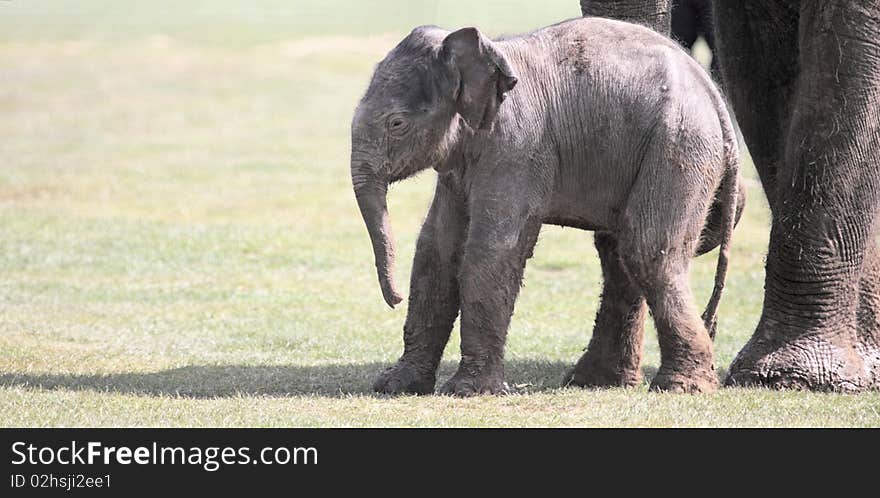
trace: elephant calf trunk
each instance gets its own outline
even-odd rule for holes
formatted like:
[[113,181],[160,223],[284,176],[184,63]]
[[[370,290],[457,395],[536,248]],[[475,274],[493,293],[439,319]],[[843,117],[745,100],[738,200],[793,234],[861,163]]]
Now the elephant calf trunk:
[[356,174],[353,169],[352,178],[357,202],[371,239],[379,282],[386,303],[392,308],[403,300],[394,283],[394,243],[386,201],[387,183],[373,179],[364,180],[363,176]]

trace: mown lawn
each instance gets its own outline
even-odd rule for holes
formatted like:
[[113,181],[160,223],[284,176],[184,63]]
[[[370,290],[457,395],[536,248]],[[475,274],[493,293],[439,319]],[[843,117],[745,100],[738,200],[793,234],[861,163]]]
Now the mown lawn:
[[[647,393],[647,387],[598,391],[557,388],[562,375],[588,342],[599,294],[600,272],[590,233],[546,227],[530,265],[508,339],[508,378],[520,394],[457,400],[440,396],[385,398],[370,394],[371,377],[400,353],[405,306],[389,311],[376,285],[369,243],[348,184],[348,130],[351,114],[375,63],[412,27],[419,24],[478,25],[491,35],[531,29],[579,14],[577,1],[280,1],[142,2],[111,0],[16,0],[0,3],[0,426],[879,426],[880,394],[842,395],[736,389],[696,396]],[[769,216],[753,172],[749,171],[750,201],[735,239],[731,276],[722,305],[716,353],[721,373],[751,334],[760,310]],[[390,207],[400,248],[399,279],[406,283],[415,237],[429,202],[434,176],[429,172],[392,189]],[[715,263],[714,254],[696,260],[692,281],[702,303],[708,297]],[[649,329],[644,365],[648,379],[660,364],[656,339]],[[454,371],[459,342],[454,338],[447,351],[440,381]]]

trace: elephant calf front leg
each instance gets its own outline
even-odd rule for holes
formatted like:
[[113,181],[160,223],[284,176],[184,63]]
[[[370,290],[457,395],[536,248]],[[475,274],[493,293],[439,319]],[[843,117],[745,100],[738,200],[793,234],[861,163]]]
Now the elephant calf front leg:
[[381,393],[394,394],[410,393],[417,394],[429,394],[434,392],[437,369],[459,310],[459,287],[457,276],[466,225],[466,221],[461,200],[445,187],[442,182],[438,182],[434,200],[418,239],[411,277],[407,319],[404,326],[404,352],[396,364],[383,371],[374,382],[374,390]]
[[526,224],[519,233],[511,236],[517,239],[509,248],[503,244],[485,242],[505,239],[494,234],[476,241],[469,240],[466,248],[460,276],[461,302],[461,358],[459,368],[452,378],[441,389],[441,393],[462,396],[505,393],[507,389],[504,379],[503,357],[507,331],[521,284],[525,262],[536,241],[541,224],[537,217],[522,221]]

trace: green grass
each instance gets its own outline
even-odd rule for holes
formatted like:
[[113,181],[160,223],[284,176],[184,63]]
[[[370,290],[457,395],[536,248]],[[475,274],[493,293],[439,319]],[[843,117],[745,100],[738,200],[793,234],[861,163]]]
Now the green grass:
[[[557,388],[560,378],[588,342],[599,293],[600,273],[590,233],[547,226],[530,266],[509,334],[508,380],[521,388],[518,395],[460,400],[436,396],[385,398],[370,394],[371,377],[399,354],[405,309],[387,310],[375,281],[369,243],[350,191],[347,159],[349,118],[375,63],[411,26],[433,23],[451,27],[473,22],[493,34],[530,29],[579,14],[576,1],[526,2],[405,1],[357,2],[208,1],[202,2],[79,0],[16,0],[0,3],[0,425],[14,426],[880,426],[880,394],[842,395],[734,389],[696,396],[647,393],[646,387],[600,391]],[[716,353],[718,366],[727,366],[755,328],[761,304],[769,216],[760,190],[750,171],[750,201],[735,239],[731,275],[722,306]],[[415,239],[430,198],[434,175],[427,173],[393,188],[389,202],[400,247],[399,279],[406,283]],[[708,298],[715,262],[714,254],[696,260],[692,281],[701,303]],[[649,378],[660,362],[653,329],[647,336],[644,365]],[[458,355],[457,337],[449,345],[440,381],[452,373]]]

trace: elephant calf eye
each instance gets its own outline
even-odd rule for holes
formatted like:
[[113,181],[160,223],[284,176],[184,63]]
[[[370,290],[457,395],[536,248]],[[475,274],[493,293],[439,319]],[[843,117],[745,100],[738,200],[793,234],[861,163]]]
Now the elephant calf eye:
[[405,133],[409,127],[409,123],[407,119],[403,117],[399,116],[391,117],[387,125],[390,132],[399,135]]

